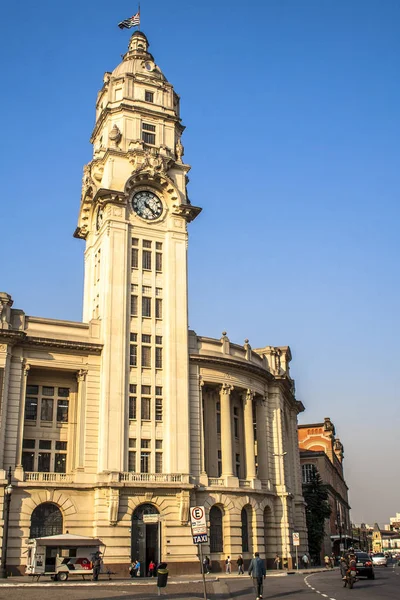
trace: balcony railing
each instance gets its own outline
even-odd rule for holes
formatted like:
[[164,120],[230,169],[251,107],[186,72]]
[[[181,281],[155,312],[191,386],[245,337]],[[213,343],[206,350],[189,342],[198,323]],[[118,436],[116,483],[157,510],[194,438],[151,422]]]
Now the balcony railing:
[[182,474],[170,474],[148,473],[141,473],[125,472],[120,474],[120,482],[134,482],[157,483],[189,483],[189,476]]
[[250,481],[245,479],[239,479],[239,486],[243,488],[250,488]]
[[49,482],[56,483],[65,482],[69,483],[73,481],[73,475],[65,473],[45,472],[25,472],[25,481],[28,482],[45,482],[45,483]]
[[225,481],[224,478],[209,478],[209,486],[223,486],[225,485]]

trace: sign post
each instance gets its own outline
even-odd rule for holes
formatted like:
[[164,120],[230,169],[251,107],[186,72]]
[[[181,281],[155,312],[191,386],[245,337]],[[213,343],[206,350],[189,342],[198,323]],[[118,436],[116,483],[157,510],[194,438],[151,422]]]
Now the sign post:
[[297,570],[299,569],[298,558],[298,547],[300,544],[300,536],[298,532],[293,532],[293,546],[295,547],[296,557],[296,566]]
[[204,600],[207,600],[206,587],[203,559],[202,544],[208,542],[207,526],[204,506],[190,507],[191,526],[193,539],[193,543],[197,544],[203,582]]

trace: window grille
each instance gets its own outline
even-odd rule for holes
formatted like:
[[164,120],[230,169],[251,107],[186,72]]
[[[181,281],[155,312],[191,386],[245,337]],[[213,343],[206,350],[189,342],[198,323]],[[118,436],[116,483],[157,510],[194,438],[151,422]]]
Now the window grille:
[[163,419],[163,406],[162,399],[160,398],[156,398],[155,405],[155,420],[158,421],[162,421]]
[[161,347],[156,347],[155,350],[155,367],[158,369],[162,369],[163,367],[163,356],[162,351],[163,351]]
[[130,366],[132,367],[136,367],[137,365],[137,346],[134,344],[130,344]]
[[151,259],[152,255],[151,250],[143,250],[142,253],[142,266],[143,270],[151,270],[152,266],[152,261]]

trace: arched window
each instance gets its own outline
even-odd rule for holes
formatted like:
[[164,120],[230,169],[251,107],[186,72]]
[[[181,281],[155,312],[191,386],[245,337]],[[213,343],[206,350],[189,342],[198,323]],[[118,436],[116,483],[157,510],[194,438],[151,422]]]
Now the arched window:
[[242,546],[242,552],[248,552],[249,550],[249,539],[248,518],[248,514],[246,508],[243,508],[241,512],[241,524]]
[[61,511],[55,504],[48,502],[41,504],[34,509],[31,517],[30,538],[36,538],[62,534],[63,530],[63,519]]
[[213,506],[210,510],[209,516],[210,518],[210,552],[223,552],[223,539],[222,516],[222,512],[217,506]]
[[302,483],[305,484],[310,483],[313,477],[317,472],[317,470],[314,464],[308,463],[302,465]]
[[159,514],[159,512],[155,506],[151,504],[147,503],[138,506],[134,511],[132,515],[132,520],[143,520],[143,515],[155,515]]

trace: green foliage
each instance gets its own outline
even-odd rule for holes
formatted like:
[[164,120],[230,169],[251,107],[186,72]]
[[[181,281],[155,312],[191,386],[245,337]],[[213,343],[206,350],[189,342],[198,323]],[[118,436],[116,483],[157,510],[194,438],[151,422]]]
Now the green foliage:
[[322,544],[324,538],[325,520],[330,517],[331,512],[331,508],[328,501],[328,494],[326,486],[323,483],[318,471],[315,470],[310,479],[309,483],[303,485],[303,494],[306,504],[306,519],[308,534],[309,551],[314,564],[319,564]]

